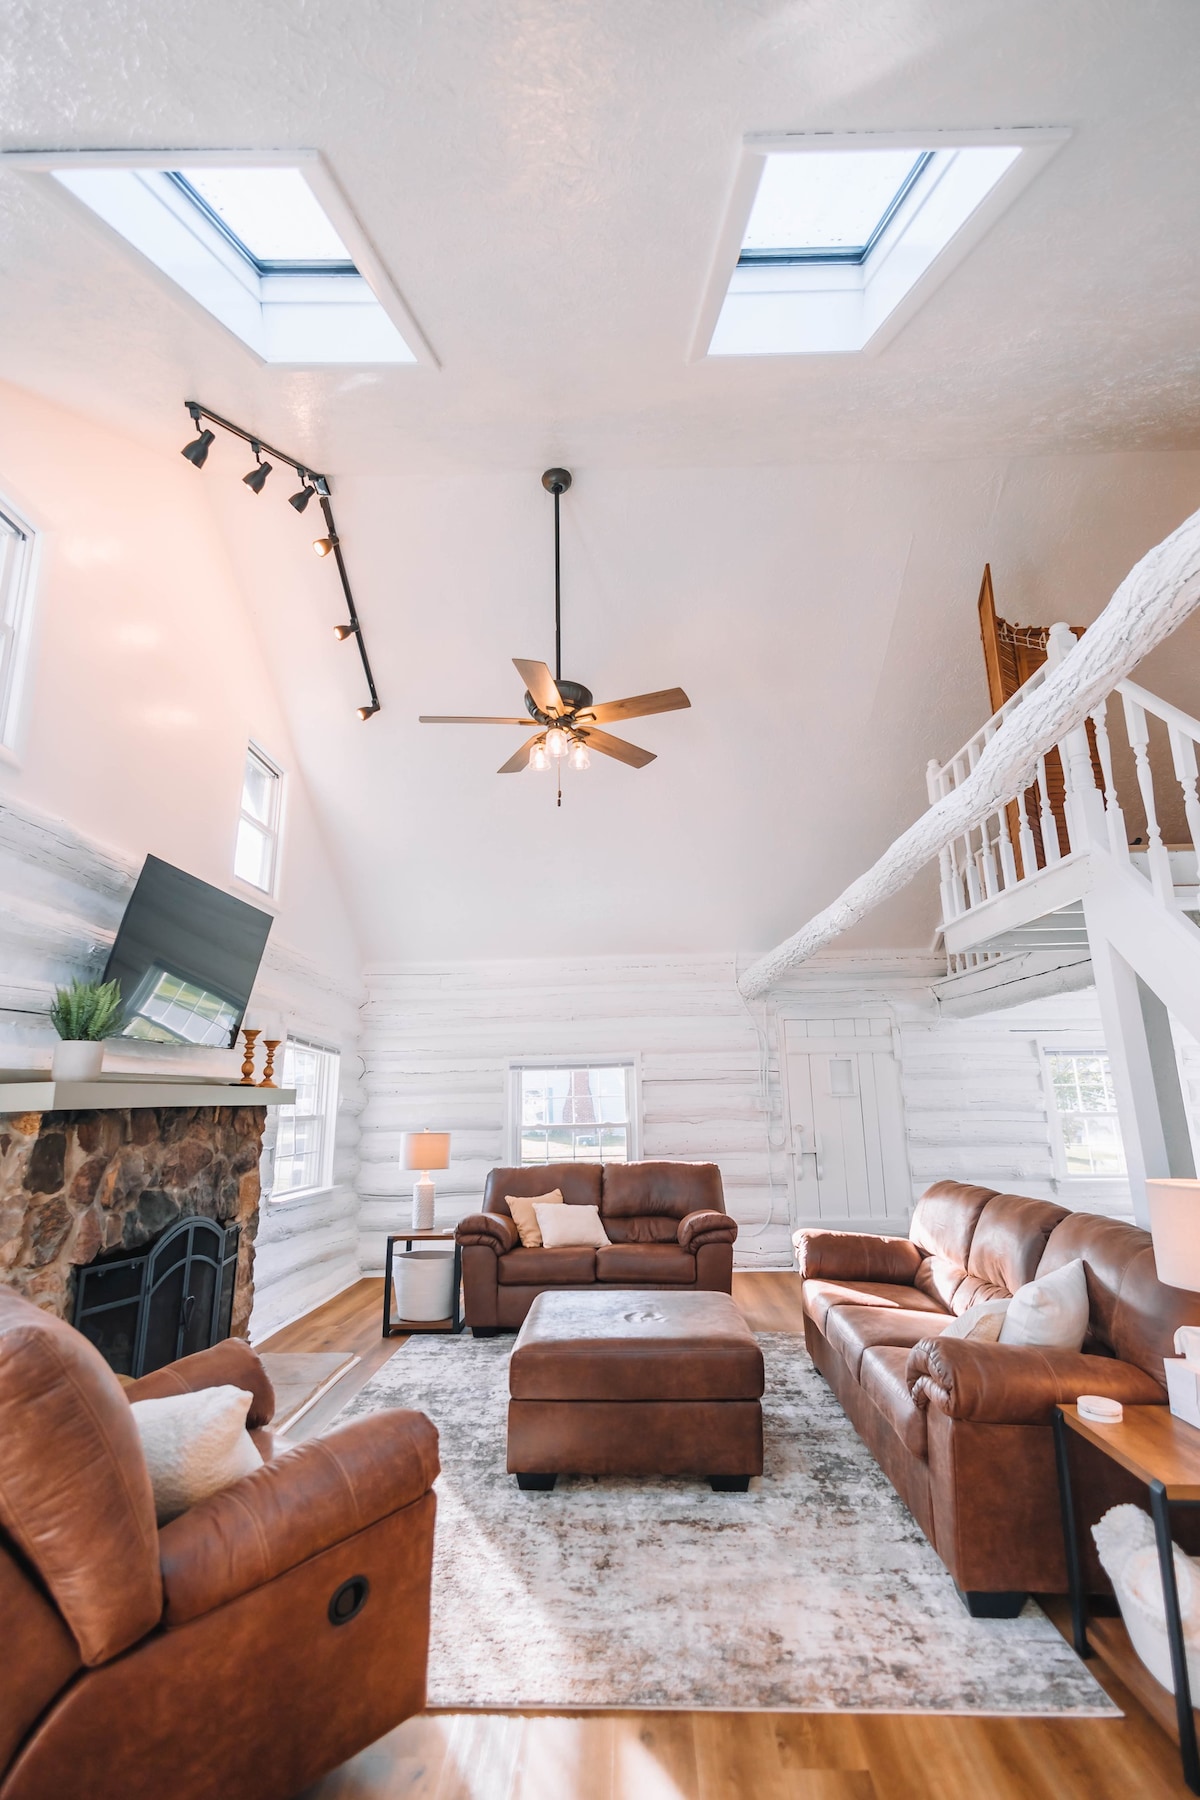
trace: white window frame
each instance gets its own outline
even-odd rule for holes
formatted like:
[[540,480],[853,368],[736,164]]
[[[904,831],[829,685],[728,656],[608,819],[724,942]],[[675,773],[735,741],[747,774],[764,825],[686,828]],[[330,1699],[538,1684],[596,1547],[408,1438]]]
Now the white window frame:
[[6,555],[0,573],[0,749],[6,762],[16,763],[33,632],[35,583],[40,553],[40,535],[24,515],[0,492],[0,524],[16,543],[15,551]]
[[[285,1087],[291,1085],[286,1076],[289,1050],[294,1046],[317,1052],[328,1061],[324,1063],[319,1106],[314,1113],[299,1115],[293,1103],[272,1109],[273,1130],[270,1201],[274,1204],[282,1204],[328,1192],[333,1187],[333,1164],[340,1093],[340,1051],[332,1046],[296,1033],[288,1033],[281,1048],[279,1083]],[[280,1125],[299,1116],[318,1118],[321,1122],[320,1168],[317,1183],[301,1188],[275,1189],[279,1159],[278,1148]]]
[[[1108,1060],[1111,1074],[1111,1058],[1106,1047],[1074,1041],[1066,1043],[1039,1043],[1039,1053],[1054,1167],[1055,1180],[1059,1183],[1109,1183],[1126,1185],[1129,1179],[1127,1155],[1122,1138],[1122,1152],[1126,1160],[1126,1168],[1120,1172],[1107,1174],[1070,1170],[1067,1161],[1067,1148],[1062,1126],[1062,1115],[1057,1107],[1053,1076],[1049,1063],[1050,1056],[1102,1057]],[[1120,1119],[1114,1104],[1114,1111],[1120,1135]]]
[[[249,739],[243,763],[237,826],[235,832],[233,853],[234,879],[243,889],[262,898],[275,899],[278,893],[282,846],[286,777],[284,769],[255,739]],[[269,837],[271,848],[270,885],[264,888],[236,873],[237,846],[244,821]],[[246,761],[253,756],[273,777],[273,803],[271,820],[267,826],[247,811],[245,803],[245,779]]]
[[555,1069],[568,1070],[617,1067],[626,1070],[627,1110],[627,1161],[633,1162],[641,1159],[642,1118],[640,1057],[636,1054],[614,1055],[564,1055],[551,1053],[543,1056],[527,1056],[510,1061],[508,1077],[508,1119],[506,1136],[511,1167],[539,1165],[521,1165],[521,1074],[527,1069]]

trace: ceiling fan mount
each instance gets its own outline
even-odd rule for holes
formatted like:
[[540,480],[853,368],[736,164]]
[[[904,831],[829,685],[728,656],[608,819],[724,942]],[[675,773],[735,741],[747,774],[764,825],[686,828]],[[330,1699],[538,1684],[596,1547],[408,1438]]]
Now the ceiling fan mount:
[[[592,750],[639,769],[655,759],[655,755],[599,728],[610,721],[634,718],[690,707],[690,699],[680,687],[597,704],[589,687],[561,677],[561,574],[560,497],[573,484],[570,471],[553,467],[542,474],[542,484],[554,501],[555,672],[543,662],[514,658],[514,665],[525,686],[524,702],[528,716],[540,727],[500,768],[498,773],[515,773],[527,767],[543,771],[567,761],[578,771],[588,768]],[[419,723],[527,724],[522,717],[421,715]]]

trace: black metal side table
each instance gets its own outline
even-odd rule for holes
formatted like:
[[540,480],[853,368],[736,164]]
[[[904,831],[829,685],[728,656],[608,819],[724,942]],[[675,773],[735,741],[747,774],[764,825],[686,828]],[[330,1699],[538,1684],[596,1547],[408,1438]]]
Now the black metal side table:
[[[1080,1546],[1080,1534],[1069,1459],[1070,1435],[1075,1435],[1120,1465],[1148,1488],[1159,1562],[1174,1685],[1174,1725],[1180,1748],[1184,1781],[1193,1792],[1200,1794],[1200,1759],[1171,1539],[1171,1508],[1200,1508],[1200,1430],[1174,1417],[1166,1405],[1125,1406],[1122,1423],[1106,1426],[1082,1418],[1074,1405],[1057,1406],[1054,1417],[1055,1446],[1072,1615],[1074,1649],[1084,1659],[1095,1653],[1088,1637],[1088,1603]],[[1125,1639],[1122,1628],[1117,1641],[1107,1628],[1095,1648],[1123,1679],[1147,1698],[1160,1723],[1170,1727],[1169,1695],[1155,1683],[1130,1647],[1125,1667],[1108,1653]]]
[[[433,1229],[424,1230],[411,1229],[388,1235],[386,1239],[385,1278],[382,1320],[382,1337],[387,1338],[397,1335],[433,1334],[455,1335],[462,1331],[464,1323],[461,1310],[461,1286],[462,1264],[461,1250],[454,1229]],[[392,1316],[393,1292],[394,1246],[402,1242],[409,1251],[416,1242],[453,1242],[452,1306],[450,1315],[446,1319],[430,1322],[410,1322]]]

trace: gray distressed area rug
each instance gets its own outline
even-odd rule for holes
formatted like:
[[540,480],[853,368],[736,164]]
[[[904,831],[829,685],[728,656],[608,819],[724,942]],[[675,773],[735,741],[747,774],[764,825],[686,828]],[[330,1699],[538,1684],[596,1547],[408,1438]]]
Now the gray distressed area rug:
[[795,1335],[761,1334],[767,1367],[765,1475],[745,1494],[716,1494],[702,1480],[561,1478],[554,1492],[522,1493],[505,1470],[507,1363],[513,1339],[410,1338],[344,1409],[337,1422],[397,1405],[427,1412],[442,1434],[428,1705],[442,1709],[641,1709],[904,1712],[995,1715],[1120,1716],[1050,1621],[1031,1601],[1015,1621],[970,1620],[941,1562],[847,1420]]

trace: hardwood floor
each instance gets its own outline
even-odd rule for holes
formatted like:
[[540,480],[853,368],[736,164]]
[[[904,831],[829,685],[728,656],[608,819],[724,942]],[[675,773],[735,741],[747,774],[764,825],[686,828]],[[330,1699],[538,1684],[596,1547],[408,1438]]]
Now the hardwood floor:
[[[1120,1720],[1047,1720],[907,1715],[724,1713],[428,1714],[408,1721],[307,1791],[304,1800],[1127,1800],[1179,1800],[1187,1795],[1175,1747],[1133,1697],[1096,1662],[1094,1673],[1127,1716]],[[346,1350],[363,1358],[296,1426],[294,1439],[324,1430],[341,1406],[404,1341],[380,1339],[381,1280],[364,1280],[258,1347],[272,1352]],[[734,1296],[756,1330],[800,1330],[796,1277],[784,1271],[734,1275]],[[1046,1608],[1065,1631],[1065,1606],[1049,1601]]]

